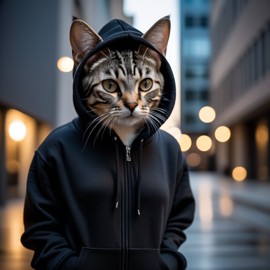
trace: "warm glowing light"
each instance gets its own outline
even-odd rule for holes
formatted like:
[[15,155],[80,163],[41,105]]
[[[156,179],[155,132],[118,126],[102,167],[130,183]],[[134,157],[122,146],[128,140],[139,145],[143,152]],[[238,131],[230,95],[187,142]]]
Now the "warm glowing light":
[[11,138],[13,140],[17,142],[21,141],[25,138],[26,134],[27,131],[26,126],[22,120],[14,120],[9,126],[9,135]]
[[229,128],[225,126],[222,126],[218,127],[215,131],[215,138],[220,142],[225,142],[229,140],[231,136],[231,132]]
[[3,219],[1,219],[1,222],[4,222],[4,226],[9,228],[6,232],[6,236],[8,240],[8,247],[11,253],[12,254],[16,254],[16,256],[21,257],[25,254],[25,250],[24,249],[20,243],[20,238],[23,231],[24,231],[23,222],[22,223],[23,217],[22,215],[23,211],[23,206],[16,202],[11,203],[13,204],[8,204],[7,209],[4,213]]
[[73,70],[74,63],[73,59],[72,59],[69,57],[61,57],[57,62],[57,66],[60,71],[65,72],[69,72]]
[[206,107],[202,107],[199,112],[199,117],[201,121],[205,123],[209,123],[213,122],[216,116],[215,110],[213,108],[209,106],[204,106]]
[[189,153],[191,154],[187,155],[186,159],[189,166],[194,167],[196,167],[200,165],[201,161],[201,156],[197,153]]
[[245,168],[241,166],[237,166],[239,167],[235,167],[232,172],[232,176],[235,181],[241,181],[245,180],[247,176],[247,172]]
[[261,145],[265,147],[267,145],[269,138],[269,133],[267,125],[264,121],[261,121],[261,122],[258,126],[256,130],[256,141],[258,145]]
[[180,140],[178,140],[182,151],[185,152],[189,150],[192,144],[192,140],[191,140],[190,136],[189,136],[186,134],[182,134],[179,139]]
[[209,150],[210,150],[210,149],[212,145],[212,141],[210,137],[205,135],[201,135],[203,136],[198,137],[196,143],[197,148],[201,151],[205,152]]
[[6,161],[6,167],[8,172],[12,174],[14,174],[18,172],[20,168],[20,164],[17,160],[13,159],[10,159]]

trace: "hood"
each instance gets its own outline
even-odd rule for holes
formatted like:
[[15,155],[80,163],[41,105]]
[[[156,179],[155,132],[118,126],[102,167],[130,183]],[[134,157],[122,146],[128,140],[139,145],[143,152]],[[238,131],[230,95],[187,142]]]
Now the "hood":
[[[88,53],[87,53],[78,66],[74,73],[73,92],[73,100],[76,112],[81,120],[86,124],[97,117],[94,113],[90,112],[84,100],[82,85],[82,80],[85,75],[84,65],[90,57],[99,51],[107,47],[113,50],[119,50],[130,49],[137,50],[141,44],[143,44],[157,52],[161,58],[161,66],[160,70],[164,77],[164,86],[162,98],[158,107],[165,110],[166,112],[163,122],[160,123],[159,127],[167,120],[171,113],[174,106],[176,93],[174,76],[170,66],[165,57],[156,49],[142,37],[143,33],[142,33],[134,27],[119,19],[114,19],[105,25],[98,33],[101,37],[102,41]],[[156,129],[144,126],[142,129],[138,139],[142,138],[146,139],[155,133]]]

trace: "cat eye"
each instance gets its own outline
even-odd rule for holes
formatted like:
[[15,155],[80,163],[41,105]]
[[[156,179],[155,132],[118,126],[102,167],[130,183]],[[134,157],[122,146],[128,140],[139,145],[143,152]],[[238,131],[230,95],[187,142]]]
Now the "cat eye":
[[151,79],[147,78],[145,79],[143,79],[140,83],[139,87],[141,91],[146,91],[150,90],[153,84],[153,81]]
[[112,93],[116,91],[118,89],[118,85],[115,81],[111,79],[107,79],[107,80],[102,81],[102,85],[104,89],[108,92]]

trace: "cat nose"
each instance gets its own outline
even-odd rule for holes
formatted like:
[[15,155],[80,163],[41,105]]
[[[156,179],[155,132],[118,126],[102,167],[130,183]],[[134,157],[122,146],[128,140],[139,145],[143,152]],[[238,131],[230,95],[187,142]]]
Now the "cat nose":
[[130,102],[125,104],[128,109],[132,112],[134,111],[138,104],[139,103],[134,102]]

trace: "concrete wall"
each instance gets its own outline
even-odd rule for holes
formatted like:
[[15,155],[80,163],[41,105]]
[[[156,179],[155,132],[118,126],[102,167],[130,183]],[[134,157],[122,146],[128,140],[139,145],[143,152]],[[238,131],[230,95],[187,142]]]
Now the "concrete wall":
[[0,79],[1,83],[0,88],[0,104],[4,104],[10,107],[16,108],[40,120],[52,123],[55,121],[56,107],[56,101],[55,97],[56,87],[56,39],[58,28],[58,23],[59,1],[50,0],[44,1],[26,0],[28,1],[12,0],[0,0],[0,34],[1,38],[0,63]]

